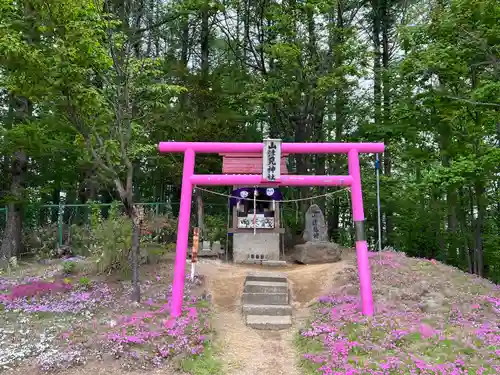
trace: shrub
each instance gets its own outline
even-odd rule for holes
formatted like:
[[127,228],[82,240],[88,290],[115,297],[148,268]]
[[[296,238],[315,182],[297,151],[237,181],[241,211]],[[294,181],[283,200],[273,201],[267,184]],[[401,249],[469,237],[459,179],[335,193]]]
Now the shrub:
[[176,242],[172,242],[165,245],[166,253],[171,253],[176,251]]
[[101,221],[93,231],[93,238],[94,242],[92,251],[93,255],[96,259],[97,268],[99,272],[108,272],[115,270],[126,273],[129,271],[129,256],[132,243],[132,227],[130,219],[124,215],[116,216],[110,215],[107,220]]
[[89,278],[87,277],[81,277],[78,282],[78,285],[84,289],[89,289],[91,285],[91,282]]
[[206,215],[204,219],[205,229],[204,239],[211,241],[209,242],[220,241],[221,243],[225,243],[227,232],[227,219],[220,215]]
[[46,258],[54,256],[57,247],[58,229],[57,224],[51,224],[44,226],[37,226],[33,228],[25,228],[23,231],[23,244],[25,251],[36,255],[41,258]]
[[76,263],[72,261],[64,261],[63,264],[63,272],[66,274],[71,274],[75,271],[76,265]]
[[91,206],[91,211],[90,224],[85,226],[72,225],[71,230],[71,246],[73,253],[88,256],[93,260],[96,267],[96,271],[100,273],[114,271],[116,270],[125,273],[129,273],[129,257],[132,241],[132,227],[131,220],[125,215],[121,215],[117,202],[110,207],[106,220],[102,216],[101,211],[98,205]]
[[93,233],[91,225],[81,225],[73,224],[70,228],[69,238],[70,240],[69,244],[71,248],[72,253],[76,255],[89,256],[92,252],[92,246],[94,242],[93,237]]
[[161,215],[155,216],[149,215],[144,218],[143,225],[143,232],[141,237],[141,241],[147,243],[167,243],[173,241],[175,241],[175,237],[177,228],[177,219],[172,217],[168,215]]

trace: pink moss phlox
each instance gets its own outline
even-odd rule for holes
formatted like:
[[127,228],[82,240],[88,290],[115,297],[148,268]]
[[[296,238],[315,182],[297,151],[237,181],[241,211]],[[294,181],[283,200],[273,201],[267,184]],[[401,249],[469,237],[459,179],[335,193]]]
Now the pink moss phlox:
[[423,338],[429,338],[434,336],[437,334],[436,330],[427,324],[421,324],[419,328],[419,332]]
[[198,355],[203,352],[206,339],[205,333],[210,329],[208,322],[200,319],[200,312],[208,312],[210,309],[204,308],[200,310],[196,307],[199,301],[198,297],[189,295],[189,289],[193,284],[186,282],[187,292],[185,296],[185,304],[181,316],[175,319],[164,319],[169,310],[171,293],[170,288],[167,297],[167,303],[158,304],[151,298],[143,307],[162,306],[156,310],[141,311],[119,318],[117,326],[105,337],[109,342],[119,345],[127,351],[138,345],[146,345],[156,347],[156,353],[153,362],[160,364],[163,359],[183,353],[190,355]]
[[306,359],[316,364],[320,364],[326,362],[327,360],[326,356],[325,355],[309,354],[304,354],[304,359]]
[[[471,375],[467,369],[469,358],[461,358],[458,346],[456,359],[442,363],[431,363],[427,356],[406,351],[405,343],[397,343],[402,340],[423,340],[424,346],[430,350],[444,341],[452,342],[458,340],[469,350],[479,350],[477,339],[491,347],[490,356],[483,359],[492,369],[486,370],[483,366],[476,370],[475,375],[493,375],[500,367],[495,363],[500,353],[500,327],[492,322],[484,321],[488,318],[482,315],[483,310],[479,304],[469,304],[469,309],[464,311],[465,305],[454,305],[443,321],[433,321],[432,325],[425,322],[429,318],[419,309],[402,309],[397,305],[385,303],[381,306],[377,306],[377,315],[372,318],[366,318],[360,315],[358,298],[350,295],[333,294],[319,298],[315,317],[308,328],[301,332],[302,336],[319,340],[323,343],[324,353],[304,354],[304,359],[316,364],[322,364],[317,371],[321,374],[335,375],[346,374],[359,375],[363,374],[378,375],[396,374],[427,375]],[[372,353],[378,359],[358,361],[357,352]],[[500,298],[487,296],[486,301],[495,309],[500,308]],[[460,333],[472,328],[474,329],[476,341],[471,337],[463,337]],[[445,329],[451,323],[460,330],[456,333],[450,333]],[[376,342],[370,335],[374,330],[385,336],[377,337]],[[352,329],[356,330],[356,341],[347,333]],[[382,355],[389,351],[395,355]]]
[[12,311],[22,311],[26,313],[48,312],[51,313],[78,313],[84,310],[89,310],[106,305],[112,300],[111,290],[104,284],[94,284],[91,291],[83,291],[73,287],[71,284],[62,282],[49,282],[41,280],[36,280],[26,284],[14,285],[11,289],[9,294],[0,295],[0,302],[5,310]]
[[396,260],[396,258],[399,258],[403,256],[399,253],[391,252],[368,252],[368,256],[371,262],[377,265],[384,266],[388,266],[395,269],[395,268],[399,268],[401,265]]
[[489,296],[485,298],[492,306],[495,312],[499,314],[500,314],[500,297],[493,297]]
[[19,298],[29,298],[43,295],[51,293],[59,293],[68,291],[72,289],[72,285],[68,283],[58,282],[49,282],[39,280],[29,283],[16,285],[11,289],[9,294],[1,295],[3,301],[12,301]]

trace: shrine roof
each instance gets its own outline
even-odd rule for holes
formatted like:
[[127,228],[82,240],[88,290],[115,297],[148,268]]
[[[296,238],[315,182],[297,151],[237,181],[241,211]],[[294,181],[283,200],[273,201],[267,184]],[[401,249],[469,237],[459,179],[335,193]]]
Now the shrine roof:
[[[219,155],[224,157],[239,158],[258,158],[262,159],[262,155],[258,153],[219,153]],[[288,153],[282,153],[281,156],[283,158],[289,155]]]
[[[227,174],[262,174],[262,155],[257,153],[220,153],[219,155],[223,156],[223,162],[222,173]],[[286,158],[287,154],[281,154],[281,174],[285,175],[289,174],[286,165]]]

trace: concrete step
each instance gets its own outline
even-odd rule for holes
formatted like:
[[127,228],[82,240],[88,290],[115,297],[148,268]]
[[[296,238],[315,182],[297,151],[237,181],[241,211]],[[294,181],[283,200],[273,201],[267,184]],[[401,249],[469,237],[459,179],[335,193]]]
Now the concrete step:
[[262,260],[262,265],[272,267],[284,267],[288,264],[287,263],[286,261],[278,260],[264,260],[263,262]]
[[273,305],[284,305],[288,304],[288,293],[243,293],[242,298],[242,303],[245,304]]
[[246,277],[246,281],[256,281],[277,282],[287,282],[287,279],[286,274],[278,272],[249,272]]
[[291,327],[292,323],[292,316],[284,316],[262,315],[247,315],[246,320],[247,325],[255,329],[268,330],[276,330],[285,329]]
[[285,282],[281,282],[259,281],[248,281],[245,283],[244,292],[247,293],[287,293],[288,289],[288,284]]
[[219,252],[210,250],[201,250],[203,251],[198,251],[197,255],[199,256],[197,257],[217,257],[219,256]]
[[277,316],[281,316],[292,315],[292,307],[289,305],[264,305],[250,304],[246,304],[242,306],[242,313],[245,315],[256,315]]

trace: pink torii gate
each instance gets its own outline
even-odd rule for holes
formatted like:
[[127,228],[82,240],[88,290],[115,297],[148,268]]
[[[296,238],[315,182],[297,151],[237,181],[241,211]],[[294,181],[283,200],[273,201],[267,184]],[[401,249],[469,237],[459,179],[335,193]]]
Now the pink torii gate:
[[[171,308],[171,318],[181,316],[184,288],[185,272],[189,232],[193,186],[198,185],[226,186],[237,185],[259,186],[264,183],[269,184],[261,175],[194,175],[196,153],[263,153],[264,143],[233,143],[211,142],[160,142],[158,148],[161,153],[167,153],[180,152],[184,153],[184,160],[178,228]],[[344,153],[348,155],[348,176],[283,175],[276,181],[270,182],[278,186],[350,186],[354,225],[355,225],[355,240],[362,306],[362,314],[369,316],[373,316],[373,302],[367,244],[364,229],[364,216],[359,159],[359,153],[384,153],[384,143],[281,143],[281,152],[288,154],[325,154]]]

